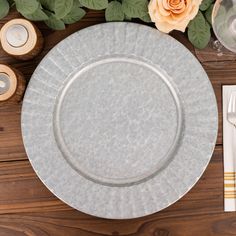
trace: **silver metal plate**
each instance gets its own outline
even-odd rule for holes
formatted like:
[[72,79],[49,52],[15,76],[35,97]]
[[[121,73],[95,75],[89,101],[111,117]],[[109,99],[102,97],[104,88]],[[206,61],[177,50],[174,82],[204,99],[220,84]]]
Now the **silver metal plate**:
[[22,111],[22,132],[27,153],[36,172],[48,188],[58,197],[73,207],[90,214],[107,218],[133,218],[153,213],[170,205],[186,193],[198,180],[209,162],[216,141],[217,129],[217,108],[213,90],[205,72],[191,53],[175,40],[149,27],[131,23],[108,23],[87,28],[76,33],[61,42],[42,61],[32,77],[25,96]]

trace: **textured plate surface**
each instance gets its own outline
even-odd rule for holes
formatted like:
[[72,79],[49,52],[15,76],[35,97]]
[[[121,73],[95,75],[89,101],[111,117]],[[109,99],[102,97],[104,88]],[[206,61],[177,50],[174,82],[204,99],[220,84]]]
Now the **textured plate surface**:
[[24,100],[22,111],[22,130],[25,147],[29,158],[38,176],[53,193],[68,204],[77,209],[90,214],[106,218],[133,218],[153,213],[167,207],[185,194],[198,180],[209,162],[215,144],[217,133],[217,107],[213,90],[206,74],[198,62],[185,47],[169,36],[161,34],[157,30],[141,25],[130,23],[106,23],[87,28],[68,37],[51,50],[38,66],[30,81]]

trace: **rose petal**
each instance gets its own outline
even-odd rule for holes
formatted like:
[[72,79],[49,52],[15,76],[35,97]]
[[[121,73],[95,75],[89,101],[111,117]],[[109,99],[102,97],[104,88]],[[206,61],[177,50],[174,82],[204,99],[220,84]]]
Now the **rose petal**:
[[185,11],[185,5],[183,8],[179,9],[172,9],[171,12],[177,14],[179,14]]
[[[176,14],[172,14],[173,19],[177,20],[181,20],[181,21],[185,19],[190,13],[192,9],[192,5],[191,0],[186,0],[185,11],[181,12],[183,13]],[[199,7],[198,5],[197,10],[198,12]]]
[[154,22],[159,19],[157,17],[156,19],[157,4],[156,0],[151,0],[148,6],[148,12],[153,23]]
[[185,19],[187,20],[183,20],[182,22],[178,22],[180,23],[175,25],[175,30],[178,30],[182,32],[186,32],[185,31],[189,23],[189,19]]
[[183,0],[178,0],[180,1],[174,0],[169,0],[168,3],[169,9],[173,10],[176,9],[183,9],[181,8],[185,7],[185,1]]
[[164,17],[160,20],[163,21],[164,21],[168,23],[173,25],[178,24],[178,21],[179,23],[182,19],[181,20],[178,18],[173,18],[172,14],[169,16]]
[[163,32],[166,33],[168,33],[174,29],[173,25],[172,25],[167,22],[156,22],[155,24],[157,28],[158,29]]
[[194,19],[198,12],[200,4],[201,4],[202,0],[195,0],[195,1],[192,6],[191,10],[189,14],[190,18],[190,20]]
[[163,1],[162,3],[164,8],[168,10],[170,9],[169,6],[168,1]]
[[163,4],[163,0],[158,0],[158,5],[159,11],[161,15],[166,16],[170,15],[170,12],[164,8]]

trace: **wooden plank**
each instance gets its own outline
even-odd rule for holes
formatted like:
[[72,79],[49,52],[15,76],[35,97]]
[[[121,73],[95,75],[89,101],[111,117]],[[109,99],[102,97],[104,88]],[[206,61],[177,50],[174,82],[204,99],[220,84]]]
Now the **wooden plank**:
[[69,208],[55,197],[42,183],[36,175],[31,166],[29,161],[15,161],[13,162],[1,162],[0,165],[0,214],[4,213],[21,212],[39,211],[60,209],[65,209]]
[[20,119],[20,114],[21,104],[17,105],[3,106],[2,107],[0,103],[0,161],[15,160],[27,159],[25,152],[21,136]]
[[67,235],[72,236],[98,236],[111,235],[144,236],[148,235],[161,236],[194,236],[198,235],[209,236],[221,235],[219,236],[235,235],[236,228],[235,225],[235,214],[233,213],[224,214],[224,213],[205,215],[207,214],[197,214],[190,217],[188,216],[162,216],[157,214],[144,218],[129,220],[112,220],[98,219],[84,215],[79,214],[78,212],[70,211],[57,211],[59,212],[18,214],[12,214],[2,215],[0,219],[0,228],[1,236],[55,236],[63,236]]

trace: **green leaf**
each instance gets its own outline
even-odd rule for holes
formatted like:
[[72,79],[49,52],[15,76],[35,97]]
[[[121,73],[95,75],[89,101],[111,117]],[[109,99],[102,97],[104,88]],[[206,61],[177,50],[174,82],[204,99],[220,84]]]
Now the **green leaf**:
[[51,11],[54,11],[54,7],[55,3],[56,0],[39,0],[42,6],[47,9]]
[[196,17],[189,23],[188,28],[188,37],[191,43],[197,48],[201,49],[205,48],[208,44],[210,40],[211,36],[210,27],[209,23],[206,21],[202,13],[199,11]]
[[79,0],[74,0],[73,2],[72,11],[73,9],[74,8],[81,8],[82,6]]
[[124,13],[129,17],[135,17],[140,18],[148,14],[148,1],[146,0],[123,0],[122,3],[122,8]]
[[75,1],[72,8],[71,12],[70,12],[63,18],[62,19],[65,24],[70,24],[74,23],[78,21],[85,16],[86,12],[86,11],[82,9],[78,3],[78,0],[77,2]]
[[54,10],[56,18],[60,19],[66,16],[72,9],[73,4],[73,0],[57,0],[55,1]]
[[34,13],[30,14],[26,15],[28,14],[22,14],[24,17],[30,20],[35,21],[41,21],[48,20],[49,18],[46,13],[42,10],[41,5]]
[[150,17],[149,14],[145,14],[147,15],[140,17],[141,20],[147,23],[148,23],[152,22]]
[[12,7],[15,5],[15,1],[13,0],[8,0],[8,2],[11,8]]
[[215,0],[203,0],[199,8],[200,8],[201,11],[206,11],[211,5],[214,1]]
[[31,14],[35,12],[38,8],[39,6],[39,2],[36,0],[15,0],[16,6],[17,11],[21,13],[22,14]]
[[87,8],[97,10],[101,10],[107,8],[108,4],[108,0],[80,0],[80,2],[82,5],[83,6]]
[[9,11],[9,7],[10,9],[9,4],[7,0],[0,0],[0,19],[4,18],[8,13]]
[[213,3],[207,10],[205,13],[205,18],[207,19],[208,23],[210,23],[211,26],[212,24],[212,12],[214,5]]
[[76,1],[76,3],[79,7],[83,7],[83,6],[80,2],[80,0],[74,0],[75,3]]
[[125,21],[131,21],[132,19],[132,18],[126,15],[125,16]]
[[48,20],[44,21],[47,26],[55,30],[63,30],[65,29],[65,25],[63,21],[58,19],[52,14],[51,15]]
[[121,3],[117,1],[113,1],[109,3],[107,9],[106,7],[105,15],[106,21],[123,21],[124,19],[124,12],[123,12]]

